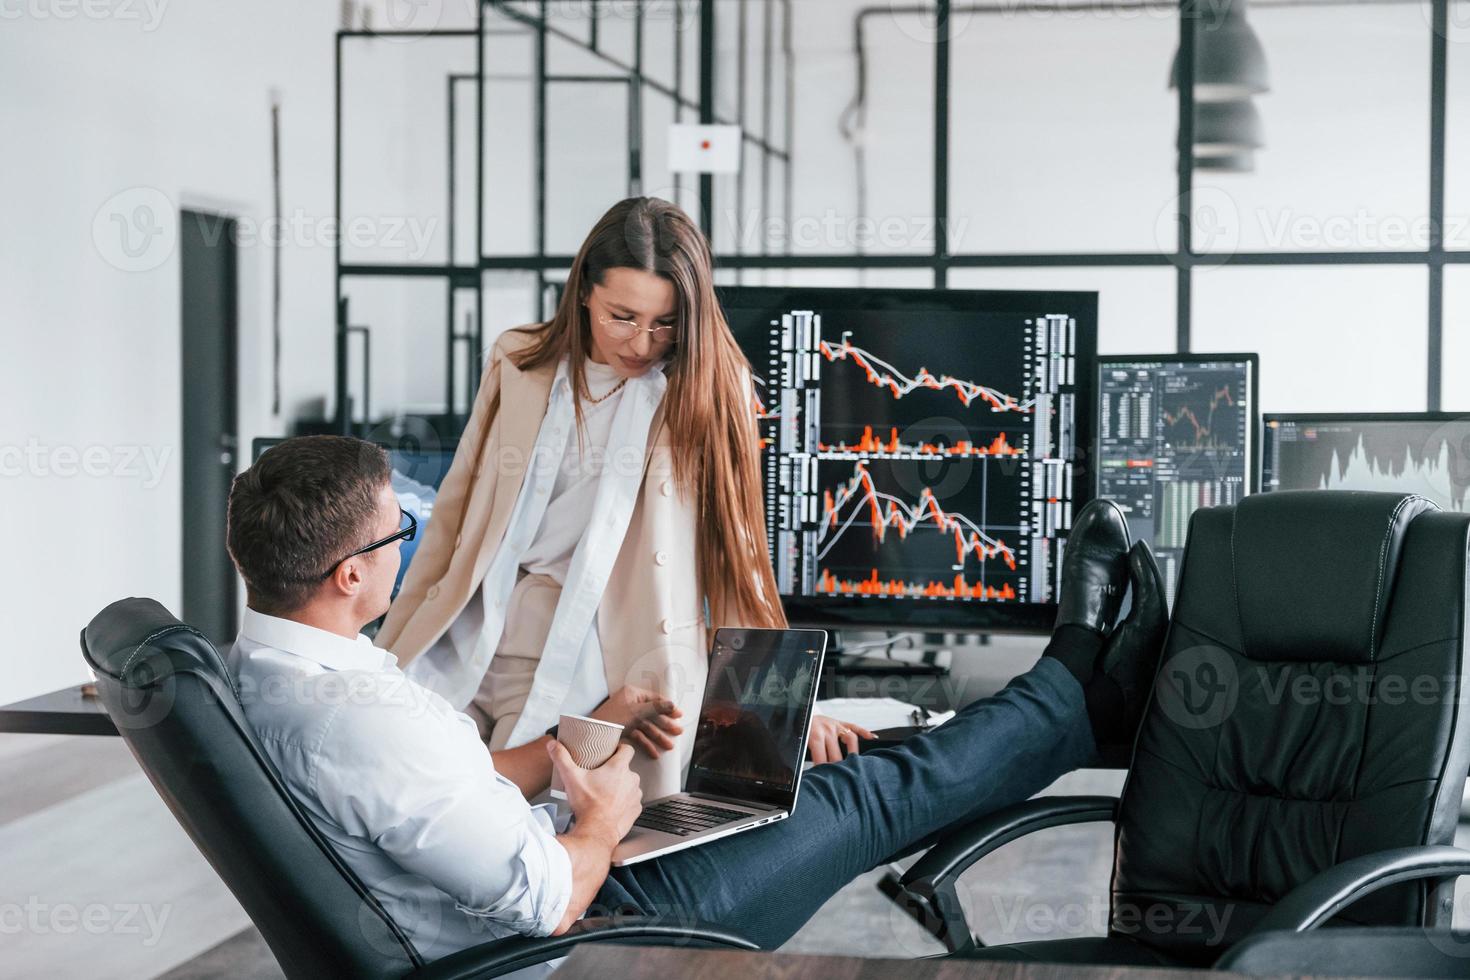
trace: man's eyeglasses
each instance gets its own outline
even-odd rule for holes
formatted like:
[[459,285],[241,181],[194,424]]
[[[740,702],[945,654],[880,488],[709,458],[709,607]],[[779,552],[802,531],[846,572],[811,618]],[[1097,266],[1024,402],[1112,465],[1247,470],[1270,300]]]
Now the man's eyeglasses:
[[658,324],[642,327],[633,321],[618,319],[603,315],[599,317],[599,322],[611,336],[620,341],[627,341],[640,332],[648,332],[653,341],[659,343],[671,341],[675,334],[675,327],[664,324]]
[[349,559],[378,549],[400,540],[413,541],[415,537],[418,525],[414,515],[400,508],[400,524],[406,519],[407,525],[400,528],[397,532],[382,539],[371,543],[334,562],[320,577],[323,581],[331,576],[340,564]]

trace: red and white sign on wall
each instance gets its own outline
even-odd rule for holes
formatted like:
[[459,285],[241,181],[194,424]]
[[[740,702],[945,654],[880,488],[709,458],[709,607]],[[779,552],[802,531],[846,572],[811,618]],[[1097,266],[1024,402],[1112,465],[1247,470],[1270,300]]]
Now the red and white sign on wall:
[[675,124],[670,127],[669,144],[669,166],[673,173],[689,173],[735,174],[740,170],[741,127],[730,125]]

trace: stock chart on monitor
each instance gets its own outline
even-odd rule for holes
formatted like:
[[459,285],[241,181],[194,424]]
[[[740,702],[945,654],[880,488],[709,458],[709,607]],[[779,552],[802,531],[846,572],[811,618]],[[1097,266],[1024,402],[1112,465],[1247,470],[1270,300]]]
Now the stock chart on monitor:
[[1126,514],[1134,538],[1148,541],[1159,561],[1171,605],[1191,516],[1200,507],[1233,504],[1253,489],[1256,460],[1258,365],[1256,354],[1217,354],[1200,356],[1111,356],[1099,358],[1097,496],[1117,502]]
[[1050,627],[1062,547],[1074,513],[1091,492],[1076,485],[1076,447],[1088,445],[1090,393],[1096,346],[1096,294],[887,290],[877,291],[740,288],[720,291],[726,315],[754,370],[753,404],[762,455],[767,527],[777,582],[792,620],[816,624],[901,624],[956,628],[1037,630]]
[[1282,415],[1265,417],[1265,490],[1318,489],[1366,490],[1421,494],[1447,510],[1465,512],[1470,484],[1470,416],[1439,413],[1366,415]]

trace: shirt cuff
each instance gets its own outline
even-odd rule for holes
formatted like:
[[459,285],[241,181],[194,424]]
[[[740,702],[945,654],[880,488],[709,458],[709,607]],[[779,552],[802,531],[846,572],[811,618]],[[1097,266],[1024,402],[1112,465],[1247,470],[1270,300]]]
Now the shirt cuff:
[[537,818],[545,818],[545,814],[533,811],[533,816],[520,849],[513,858],[517,870],[512,890],[495,903],[482,907],[472,907],[458,902],[455,907],[465,914],[494,920],[522,936],[543,937],[552,935],[565,915],[572,896],[573,884],[570,855],[558,840]]
[[547,852],[548,883],[544,907],[539,917],[546,930],[536,932],[537,936],[548,936],[552,934],[565,916],[572,896],[573,882],[571,862],[569,854],[557,838],[553,837],[548,841]]

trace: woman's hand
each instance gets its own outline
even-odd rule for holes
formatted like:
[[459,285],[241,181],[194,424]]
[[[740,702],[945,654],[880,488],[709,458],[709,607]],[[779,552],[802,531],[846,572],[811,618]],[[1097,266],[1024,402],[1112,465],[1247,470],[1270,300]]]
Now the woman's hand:
[[842,747],[846,746],[849,753],[854,754],[859,751],[859,738],[874,739],[873,733],[860,726],[825,716],[816,716],[812,719],[807,751],[813,764],[841,761],[844,757]]
[[662,752],[674,749],[674,738],[682,734],[684,729],[674,720],[682,717],[682,711],[671,701],[651,691],[630,685],[619,689],[590,714],[592,718],[625,726],[624,738],[652,758],[657,758]]

